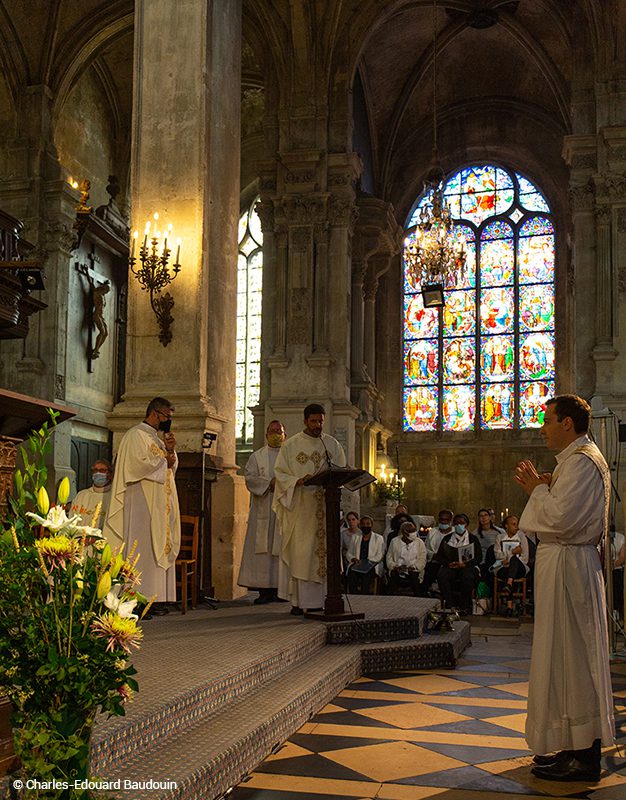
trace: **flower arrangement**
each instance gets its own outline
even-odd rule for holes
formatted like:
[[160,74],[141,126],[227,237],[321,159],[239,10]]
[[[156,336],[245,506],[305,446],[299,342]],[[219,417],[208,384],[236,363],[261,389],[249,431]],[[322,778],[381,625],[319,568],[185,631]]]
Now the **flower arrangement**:
[[67,790],[25,790],[25,798],[90,798],[89,790],[72,789],[72,784],[89,778],[89,740],[95,716],[101,711],[109,715],[124,715],[124,704],[138,688],[129,659],[132,649],[138,647],[143,636],[135,610],[138,603],[144,603],[144,615],[149,605],[136,589],[140,576],[133,553],[123,554],[123,546],[114,552],[96,528],[80,524],[80,516],[67,516],[64,506],[69,498],[69,481],[65,477],[58,487],[57,505],[51,505],[44,484],[46,480],[45,456],[50,446],[51,427],[46,423],[32,434],[21,454],[25,469],[16,471],[14,496],[9,499],[9,511],[0,540],[0,692],[12,701],[15,751],[21,760],[23,776],[43,782],[69,782]]

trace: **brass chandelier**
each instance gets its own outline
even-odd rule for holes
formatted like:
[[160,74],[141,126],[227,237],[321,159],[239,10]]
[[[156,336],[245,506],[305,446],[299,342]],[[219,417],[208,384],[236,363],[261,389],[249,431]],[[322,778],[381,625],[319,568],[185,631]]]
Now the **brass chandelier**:
[[445,285],[451,285],[455,279],[464,277],[466,265],[466,252],[464,239],[452,221],[451,214],[444,198],[445,176],[439,162],[437,139],[437,97],[436,93],[437,51],[436,0],[433,0],[433,143],[432,166],[424,186],[424,195],[430,194],[430,200],[421,208],[415,231],[408,236],[405,242],[405,261],[411,281],[414,285],[420,284],[425,307],[438,307],[444,305],[443,289]]

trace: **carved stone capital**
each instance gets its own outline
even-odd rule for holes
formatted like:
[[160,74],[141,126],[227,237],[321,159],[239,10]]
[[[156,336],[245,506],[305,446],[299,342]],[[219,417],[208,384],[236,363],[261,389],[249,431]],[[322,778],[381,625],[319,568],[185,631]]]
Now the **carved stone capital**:
[[569,191],[570,203],[574,212],[592,211],[594,206],[595,194],[594,184],[589,181],[585,184],[578,186],[571,187]]
[[331,195],[329,200],[328,209],[328,219],[332,225],[353,227],[356,222],[358,215],[358,211],[353,199],[346,197],[342,197],[335,195]]
[[275,221],[274,206],[271,200],[262,199],[255,204],[255,210],[259,217],[261,223],[261,227],[264,234],[273,233],[275,228]]
[[610,225],[612,213],[612,207],[606,204],[600,204],[595,207],[594,211],[598,226],[602,227]]
[[304,224],[313,224],[324,221],[326,217],[326,195],[302,195],[294,194],[284,196],[281,205],[281,209],[287,223]]
[[626,177],[623,175],[611,175],[606,177],[605,182],[608,195],[611,200],[622,200],[626,198]]

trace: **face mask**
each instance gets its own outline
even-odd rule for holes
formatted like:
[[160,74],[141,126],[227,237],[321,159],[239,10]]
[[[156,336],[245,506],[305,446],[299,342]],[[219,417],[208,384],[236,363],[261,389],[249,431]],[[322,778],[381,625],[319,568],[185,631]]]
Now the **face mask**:
[[97,472],[92,475],[92,482],[94,486],[100,488],[105,486],[108,482],[108,474],[106,473]]
[[283,442],[283,438],[282,434],[268,434],[267,437],[268,445],[273,448],[280,448]]
[[447,523],[439,522],[438,526],[440,530],[445,531],[449,530],[451,528],[451,524]]
[[172,419],[167,419],[159,422],[159,430],[165,433],[169,433],[171,428],[172,423]]
[[460,535],[464,533],[465,531],[465,524],[456,524],[454,527],[455,532]]
[[405,532],[405,537],[410,541],[415,541],[417,537],[417,533],[416,531],[413,531],[409,532]]
[[372,528],[370,527],[361,526],[361,531],[363,536],[366,536],[372,533]]

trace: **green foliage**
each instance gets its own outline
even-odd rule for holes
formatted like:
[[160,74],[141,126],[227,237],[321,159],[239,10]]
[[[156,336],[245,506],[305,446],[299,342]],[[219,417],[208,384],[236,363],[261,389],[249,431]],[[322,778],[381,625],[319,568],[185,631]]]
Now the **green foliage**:
[[[0,536],[0,692],[12,700],[15,749],[21,761],[24,778],[71,780],[88,778],[89,740],[94,717],[101,711],[109,715],[124,714],[124,701],[138,688],[129,659],[131,646],[137,646],[142,635],[133,611],[135,602],[146,600],[134,589],[139,577],[134,563],[127,556],[116,578],[110,579],[111,555],[104,542],[98,530],[81,524],[79,516],[68,519],[62,506],[52,506],[45,517],[33,512],[47,477],[44,459],[50,448],[50,438],[56,415],[51,412],[51,427],[46,424],[32,434],[22,451],[23,469],[16,472],[15,491]],[[24,798],[87,798],[89,792],[71,789],[63,793],[56,790],[25,790]],[[111,585],[111,591],[103,597],[98,586]],[[44,490],[45,506],[49,503]]]
[[387,483],[380,481],[376,481],[374,488],[375,498],[377,503],[382,504],[388,501],[392,501],[398,504],[402,502],[405,498],[405,493],[402,483]]

